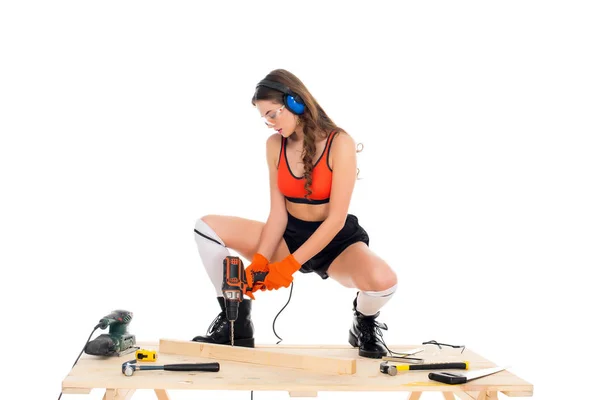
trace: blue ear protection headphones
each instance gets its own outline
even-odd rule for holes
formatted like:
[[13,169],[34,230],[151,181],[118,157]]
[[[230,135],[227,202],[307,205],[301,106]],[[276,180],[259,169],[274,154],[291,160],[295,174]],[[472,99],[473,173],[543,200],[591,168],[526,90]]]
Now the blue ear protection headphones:
[[303,114],[305,110],[305,104],[301,97],[297,94],[293,92],[286,86],[278,82],[268,80],[264,79],[257,84],[257,88],[260,86],[266,87],[283,93],[282,104],[293,113],[297,115]]

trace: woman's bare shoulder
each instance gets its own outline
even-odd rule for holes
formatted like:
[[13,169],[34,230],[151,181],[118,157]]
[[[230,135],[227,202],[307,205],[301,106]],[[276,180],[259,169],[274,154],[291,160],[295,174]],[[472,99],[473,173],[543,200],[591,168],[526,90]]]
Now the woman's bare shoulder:
[[[356,143],[352,136],[348,133],[344,131],[340,131],[335,133],[333,138],[331,138],[336,140],[332,144],[332,149],[338,148],[337,152],[341,152],[343,153],[352,150],[352,152],[356,152]],[[336,150],[331,150],[334,151]]]
[[277,133],[274,133],[267,138],[266,143],[266,154],[268,159],[275,161],[278,159],[282,141],[281,139],[281,135]]

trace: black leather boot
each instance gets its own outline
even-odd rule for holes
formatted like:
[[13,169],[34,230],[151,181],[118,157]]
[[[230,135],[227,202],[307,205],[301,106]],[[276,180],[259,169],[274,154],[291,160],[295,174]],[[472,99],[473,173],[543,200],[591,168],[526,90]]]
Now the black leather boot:
[[387,330],[387,324],[382,324],[375,320],[380,315],[380,311],[371,316],[367,316],[361,313],[356,310],[358,293],[354,300],[353,305],[354,317],[353,324],[349,332],[349,343],[354,347],[359,347],[359,356],[370,358],[382,358],[388,354],[387,347],[383,341],[381,329]]
[[[239,305],[238,317],[234,324],[234,346],[254,347],[254,340],[253,336],[254,330],[253,324],[251,318],[251,300],[245,298]],[[213,321],[209,327],[206,336],[197,336],[192,339],[194,341],[215,344],[220,344],[231,345],[230,330],[230,322],[227,320],[225,310],[225,302],[223,297],[217,297],[221,311]]]

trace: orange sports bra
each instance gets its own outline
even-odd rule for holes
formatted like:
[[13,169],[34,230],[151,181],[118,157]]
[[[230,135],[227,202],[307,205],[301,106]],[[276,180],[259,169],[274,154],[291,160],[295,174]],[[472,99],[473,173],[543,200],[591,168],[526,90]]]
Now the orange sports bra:
[[[288,201],[296,203],[315,204],[321,204],[328,203],[330,195],[332,182],[332,169],[329,162],[329,155],[332,141],[335,136],[335,131],[332,131],[329,135],[323,152],[314,165],[312,173],[312,194],[305,199],[306,190],[304,188],[306,179],[303,177],[296,177],[293,173],[289,165],[286,152],[287,142],[286,138],[282,138],[282,142],[279,157],[277,183],[280,191]],[[279,168],[279,166],[286,164],[287,168]]]

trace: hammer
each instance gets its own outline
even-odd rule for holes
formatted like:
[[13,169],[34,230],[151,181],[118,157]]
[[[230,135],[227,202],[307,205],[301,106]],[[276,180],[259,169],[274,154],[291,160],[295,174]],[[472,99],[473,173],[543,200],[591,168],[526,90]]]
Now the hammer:
[[220,370],[220,366],[218,362],[206,363],[171,364],[163,365],[138,365],[135,359],[134,360],[128,361],[122,364],[122,373],[126,376],[132,376],[135,370],[160,370],[183,371],[194,371],[213,372],[217,372]]
[[393,376],[397,375],[398,371],[421,370],[453,369],[469,370],[469,361],[461,362],[447,362],[426,364],[414,365],[389,365],[387,360],[380,364],[380,372],[388,375]]

